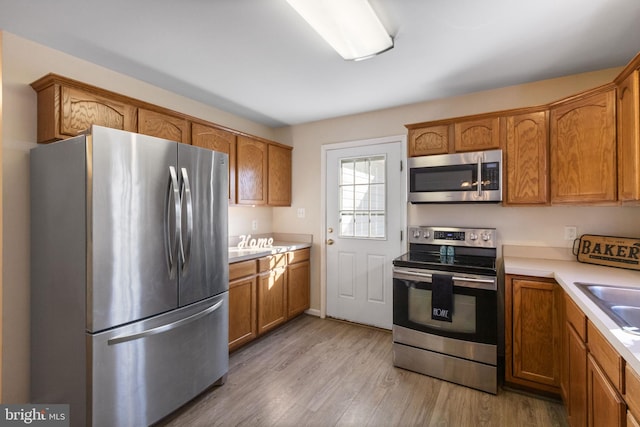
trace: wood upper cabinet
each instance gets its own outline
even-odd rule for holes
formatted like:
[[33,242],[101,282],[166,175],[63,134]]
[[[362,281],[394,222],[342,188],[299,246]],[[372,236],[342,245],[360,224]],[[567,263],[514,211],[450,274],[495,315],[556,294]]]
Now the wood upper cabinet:
[[303,249],[287,253],[288,257],[287,308],[287,317],[292,318],[302,313],[310,307],[310,249]]
[[229,154],[228,168],[229,166],[229,187],[228,192],[230,204],[236,204],[236,133],[197,123],[192,123],[191,132],[191,137],[192,145],[217,151]]
[[292,148],[273,144],[268,144],[268,201],[268,205],[273,206],[291,206],[292,167]]
[[558,395],[560,394],[560,380],[561,358],[560,324],[562,297],[561,288],[551,279],[507,275],[505,293],[505,354],[506,358],[505,381],[514,385]]
[[510,205],[540,205],[549,203],[548,180],[548,112],[540,111],[509,116],[505,117],[505,151],[503,155],[505,162],[503,173],[506,179],[506,192],[504,203]]
[[183,118],[141,108],[138,108],[138,133],[144,134],[187,144],[191,143],[189,122]]
[[255,205],[266,205],[268,200],[267,198],[268,168],[268,151],[266,142],[244,136],[239,135],[237,139],[237,152],[236,156],[237,184],[236,191],[238,204]]
[[476,151],[481,150],[487,150],[500,148],[500,117],[490,117],[458,122],[454,123],[454,147],[456,152]]
[[587,425],[591,427],[609,426],[614,427],[618,426],[621,427],[625,426],[626,418],[626,405],[624,401],[610,382],[605,373],[593,356],[590,353],[587,357],[588,361],[587,366]]
[[31,85],[37,93],[37,113],[38,117],[37,142],[42,143],[50,142],[75,136],[85,131],[93,124],[133,132],[137,131],[137,122],[136,107],[128,103],[126,99],[105,96],[101,94],[99,90],[92,91],[91,88],[81,89],[73,85],[71,81],[50,74],[38,80]]
[[551,108],[550,115],[551,188],[551,203],[611,203],[616,201],[616,166],[615,89],[607,87],[607,91],[600,89],[555,105]]
[[438,126],[433,126],[409,129],[408,134],[408,156],[412,157],[437,154],[447,154],[450,150],[450,141],[452,141],[452,125],[440,125]]
[[622,82],[617,86],[617,130],[618,164],[618,199],[623,202],[640,202],[640,95],[639,70],[635,70]]

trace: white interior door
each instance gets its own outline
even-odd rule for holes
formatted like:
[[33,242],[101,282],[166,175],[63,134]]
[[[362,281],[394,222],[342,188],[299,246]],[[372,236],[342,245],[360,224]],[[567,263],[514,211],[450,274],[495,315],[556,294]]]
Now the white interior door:
[[392,139],[386,138],[387,142],[344,148],[326,150],[325,176],[326,202],[326,314],[332,317],[388,329],[392,328],[392,260],[405,252],[404,234],[406,210],[406,187],[401,168],[403,138]]

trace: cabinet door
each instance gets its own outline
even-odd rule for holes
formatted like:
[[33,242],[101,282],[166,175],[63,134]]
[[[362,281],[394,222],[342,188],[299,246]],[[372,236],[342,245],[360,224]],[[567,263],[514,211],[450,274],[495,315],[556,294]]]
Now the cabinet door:
[[216,151],[227,153],[229,156],[229,187],[228,192],[230,204],[236,204],[236,134],[220,129],[196,123],[192,123],[191,136],[192,145],[205,148]]
[[286,320],[286,295],[287,273],[286,267],[280,267],[259,275],[258,296],[258,333],[262,334],[285,322]]
[[308,260],[299,263],[288,265],[288,281],[287,292],[288,296],[287,313],[287,317],[290,318],[298,315],[302,313],[310,307],[310,263]]
[[624,398],[630,412],[636,417],[640,417],[640,377],[636,371],[628,363],[625,367],[625,394]]
[[510,341],[506,348],[506,370],[505,377],[508,382],[552,393],[559,394],[561,357],[560,350],[560,326],[559,321],[561,296],[555,282],[507,276],[507,288],[508,298],[504,301],[511,306],[506,309],[506,325],[507,330],[506,339]]
[[564,356],[566,373],[567,389],[567,394],[565,402],[569,420],[569,424],[573,427],[585,427],[587,420],[587,349],[585,344],[577,333],[569,323],[566,323],[564,330],[565,336],[565,352]]
[[190,129],[187,120],[182,118],[140,108],[138,111],[138,133],[144,134],[173,141],[190,144]]
[[291,201],[292,152],[291,148],[279,146],[272,144],[268,144],[268,204],[272,206],[291,206]]
[[257,276],[252,276],[247,278],[241,279],[234,281],[229,284],[229,350],[231,351],[252,340],[257,336]]
[[236,188],[238,204],[258,205],[265,205],[267,202],[267,178],[268,180],[267,143],[260,141],[244,136],[238,136],[237,141],[237,186]]
[[588,417],[587,415],[588,426],[593,427],[608,426],[606,427],[624,426],[626,418],[626,405],[615,389],[611,384],[595,359],[589,354],[587,357],[587,395]]
[[571,101],[551,109],[550,124],[551,176],[551,203],[610,202],[616,201],[616,150],[615,127],[615,102],[614,91],[612,90]]
[[62,95],[60,132],[61,136],[75,136],[89,128],[93,124],[132,132],[136,132],[136,107],[100,96],[73,87],[59,86]]
[[408,133],[408,156],[413,157],[418,156],[448,153],[450,148],[450,135],[451,125],[442,125],[415,129],[410,129]]
[[505,204],[518,205],[528,205],[545,204],[549,203],[548,188],[548,140],[547,111],[542,111],[507,117],[505,121],[506,127],[506,148],[505,152],[506,180],[506,191]]
[[495,149],[500,148],[500,118],[489,118],[466,121],[454,124],[454,132],[455,136],[454,141],[455,151],[460,152]]
[[640,104],[639,71],[637,70],[630,75],[618,86],[617,116],[618,169],[618,199],[624,202],[635,202],[640,201]]

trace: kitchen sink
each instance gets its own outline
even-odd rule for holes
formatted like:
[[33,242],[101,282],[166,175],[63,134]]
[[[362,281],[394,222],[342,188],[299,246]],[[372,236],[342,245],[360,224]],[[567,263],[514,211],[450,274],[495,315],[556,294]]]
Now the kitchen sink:
[[625,287],[577,282],[574,284],[583,292],[617,324],[624,330],[628,332],[640,335],[640,288]]

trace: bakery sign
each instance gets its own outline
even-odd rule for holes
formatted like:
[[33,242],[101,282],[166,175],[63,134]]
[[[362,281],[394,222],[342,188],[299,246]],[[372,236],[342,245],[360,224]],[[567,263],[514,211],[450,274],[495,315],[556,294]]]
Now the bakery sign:
[[579,262],[603,265],[607,266],[631,269],[640,270],[640,239],[619,237],[592,235],[583,235],[575,241],[573,250]]

